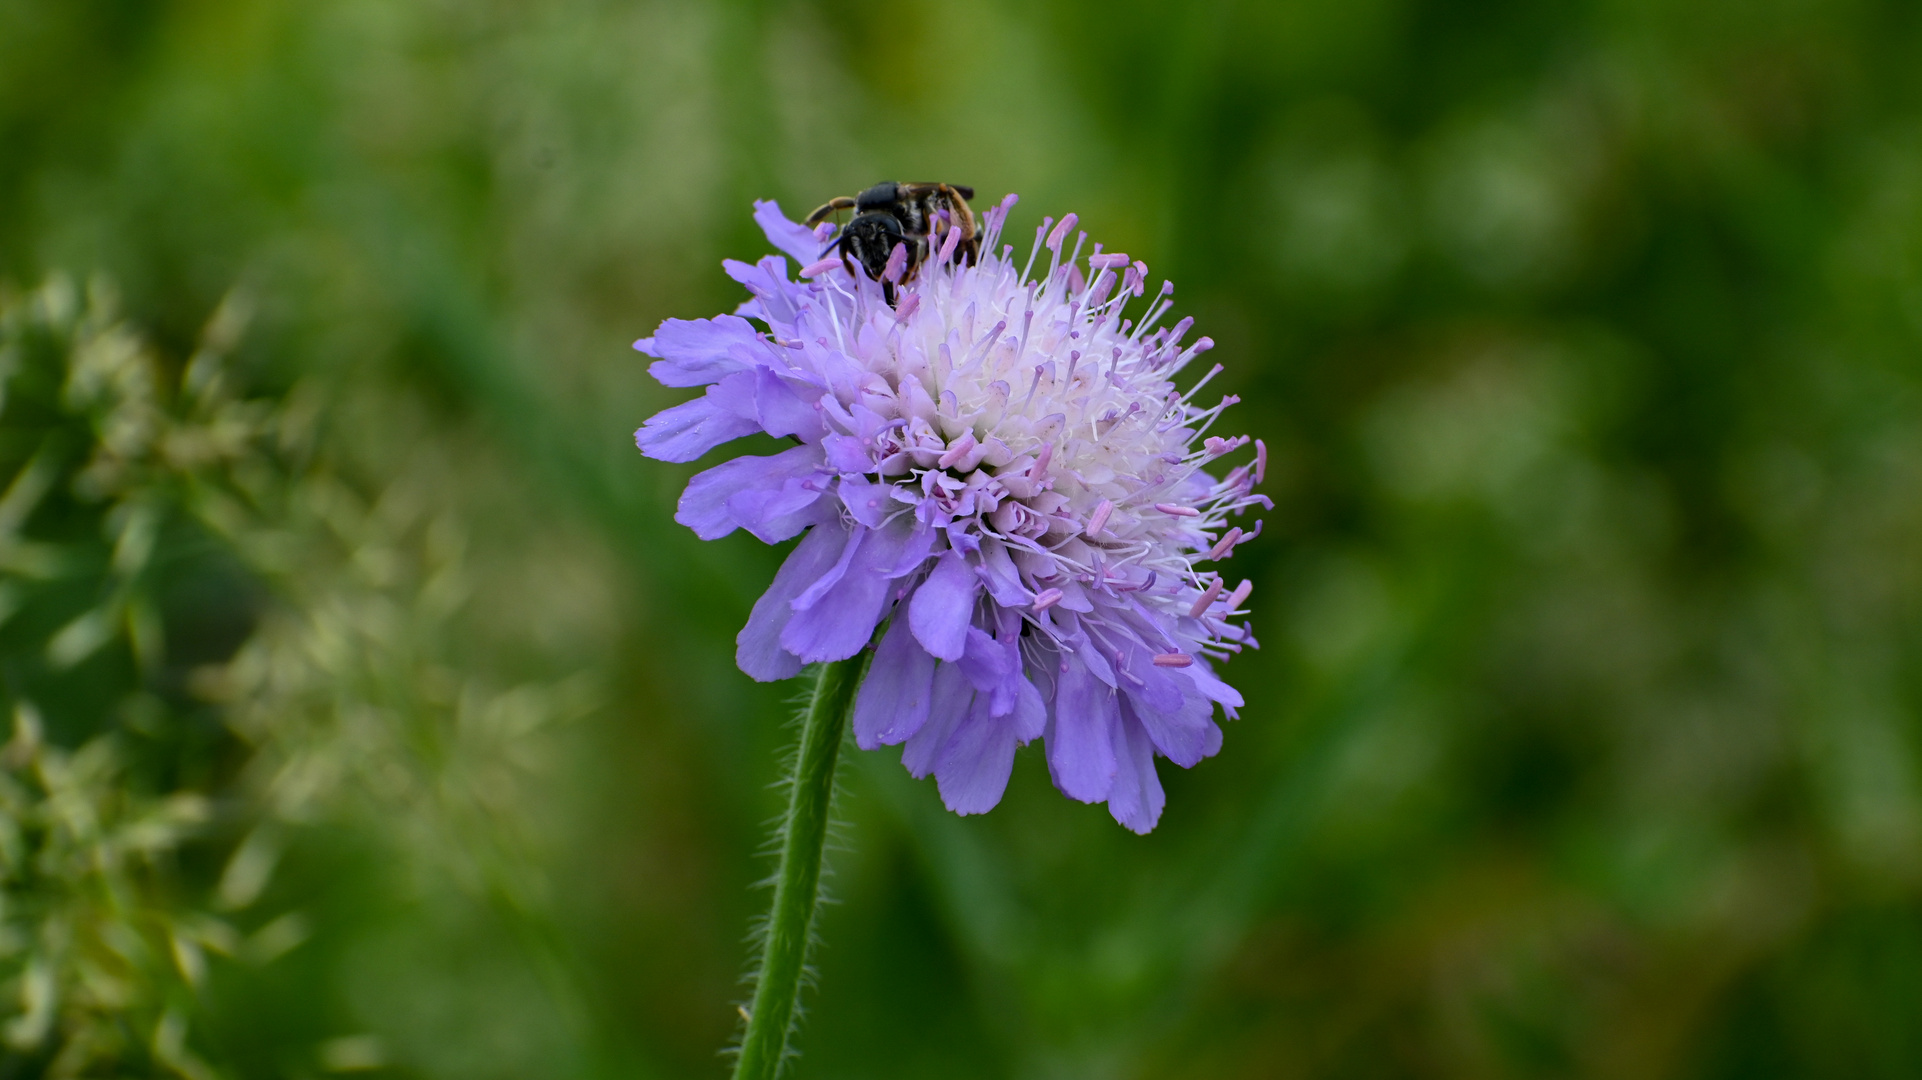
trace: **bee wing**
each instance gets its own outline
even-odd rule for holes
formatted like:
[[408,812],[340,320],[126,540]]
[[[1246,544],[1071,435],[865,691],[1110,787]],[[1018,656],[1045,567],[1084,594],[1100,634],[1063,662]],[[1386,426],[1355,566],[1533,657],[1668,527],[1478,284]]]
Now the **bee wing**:
[[904,199],[919,199],[936,198],[944,204],[951,203],[964,203],[974,197],[974,190],[971,186],[941,183],[921,182],[899,184],[900,195]]

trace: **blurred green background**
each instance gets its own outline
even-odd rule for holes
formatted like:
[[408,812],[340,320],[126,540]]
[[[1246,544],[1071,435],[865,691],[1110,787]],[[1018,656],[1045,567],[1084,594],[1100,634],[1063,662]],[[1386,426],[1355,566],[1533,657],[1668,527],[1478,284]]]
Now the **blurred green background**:
[[1267,534],[1244,552],[1264,647],[1226,669],[1250,702],[1219,756],[1186,773],[1163,764],[1169,811],[1145,840],[1053,792],[1033,747],[994,814],[957,820],[886,753],[853,755],[797,1077],[1917,1077],[1922,1063],[1922,7],[1902,0],[1079,2],[985,3],[0,0],[0,670],[12,734],[0,757],[0,1077],[719,1077],[733,1029],[791,687],[754,685],[732,667],[732,638],[780,557],[743,535],[703,545],[669,519],[689,467],[642,461],[630,432],[671,401],[628,346],[662,319],[728,311],[741,297],[717,263],[765,253],[748,204],[772,196],[793,214],[886,177],[1022,194],[1011,234],[1064,211],[1178,283],[1178,308],[1218,341],[1237,424],[1275,449]]

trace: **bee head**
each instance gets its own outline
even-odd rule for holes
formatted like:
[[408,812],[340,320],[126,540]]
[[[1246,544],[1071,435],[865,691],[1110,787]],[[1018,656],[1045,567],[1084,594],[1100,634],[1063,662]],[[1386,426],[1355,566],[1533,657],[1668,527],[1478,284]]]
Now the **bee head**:
[[[879,280],[884,272],[887,261],[895,245],[906,242],[899,222],[893,214],[885,211],[869,211],[857,215],[843,230],[838,242],[845,256],[858,261],[871,280]],[[910,243],[910,256],[914,246]]]

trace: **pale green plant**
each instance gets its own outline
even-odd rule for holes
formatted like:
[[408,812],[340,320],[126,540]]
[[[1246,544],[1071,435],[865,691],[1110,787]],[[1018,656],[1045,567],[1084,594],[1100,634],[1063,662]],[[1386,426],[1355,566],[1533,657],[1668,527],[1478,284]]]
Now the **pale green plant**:
[[[323,453],[324,396],[303,386],[277,400],[241,397],[226,362],[248,321],[245,297],[235,293],[216,311],[191,358],[175,368],[118,317],[112,288],[57,279],[25,296],[0,296],[0,467],[12,471],[0,500],[0,645],[15,733],[0,755],[0,1029],[12,1066],[45,1076],[174,1075],[200,1080],[226,1074],[196,1026],[213,964],[265,964],[303,943],[312,927],[297,903],[266,897],[284,849],[315,827],[363,827],[417,873],[521,913],[544,902],[524,788],[545,766],[548,730],[591,704],[585,680],[495,686],[463,663],[460,625],[472,587],[461,519],[442,478],[416,469],[367,497]],[[216,586],[254,589],[237,606],[253,626],[232,656],[185,670],[167,652],[167,589],[182,576],[208,578],[210,558],[229,568]],[[378,1039],[350,1032],[315,1049],[320,1068],[365,1068],[384,1059]],[[196,845],[218,857],[191,860],[219,873],[183,869]]]
[[155,1072],[198,1080],[216,1075],[184,1041],[194,990],[206,973],[205,949],[232,953],[240,939],[230,926],[208,915],[168,905],[164,885],[171,855],[206,823],[211,813],[207,800],[191,791],[144,797],[130,790],[114,738],[102,735],[71,754],[47,744],[32,706],[16,705],[13,737],[0,757],[0,962],[8,987],[4,1042],[15,1053],[48,1054],[47,1077],[78,1077],[144,1062]]

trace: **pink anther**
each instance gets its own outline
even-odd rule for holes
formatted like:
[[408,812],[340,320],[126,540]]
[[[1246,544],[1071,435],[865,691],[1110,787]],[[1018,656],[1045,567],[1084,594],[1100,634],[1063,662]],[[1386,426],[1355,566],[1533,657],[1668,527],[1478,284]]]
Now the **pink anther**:
[[1065,238],[1078,222],[1078,215],[1074,213],[1066,214],[1049,234],[1045,246],[1052,250],[1058,251]]
[[1156,503],[1153,507],[1162,513],[1179,517],[1195,517],[1200,516],[1200,512],[1195,508],[1169,503]]
[[1259,439],[1255,439],[1256,456],[1253,475],[1256,483],[1261,483],[1264,479],[1268,453],[1265,443]]
[[1193,664],[1193,657],[1187,654],[1176,652],[1177,653],[1156,654],[1153,658],[1152,662],[1154,666],[1161,667],[1184,668]]
[[1229,596],[1227,602],[1227,608],[1231,611],[1238,610],[1242,604],[1252,592],[1254,587],[1252,580],[1243,580]]
[[1084,530],[1084,534],[1091,537],[1097,536],[1104,528],[1114,509],[1113,503],[1108,500],[1102,500],[1092,513]]
[[883,280],[893,283],[899,283],[906,268],[907,260],[907,250],[904,244],[898,242],[894,247],[884,267]]
[[1091,269],[1099,270],[1114,269],[1128,266],[1131,260],[1127,254],[1118,252],[1091,255],[1087,261]]
[[800,272],[800,276],[805,279],[810,279],[829,272],[834,269],[843,265],[841,258],[837,256],[823,259],[804,268]]
[[1190,618],[1200,618],[1202,614],[1208,610],[1220,595],[1224,587],[1224,580],[1217,576],[1192,606],[1189,613]]
[[1032,605],[1032,610],[1036,613],[1042,612],[1060,602],[1064,596],[1063,590],[1056,588],[1051,588],[1041,591],[1035,598]]
[[1209,553],[1209,559],[1218,561],[1227,556],[1233,549],[1239,541],[1243,534],[1243,530],[1237,526],[1229,530],[1214,546]]
[[938,466],[945,469],[951,467],[970,453],[978,444],[970,430],[963,433],[960,439],[956,440],[937,460]]

